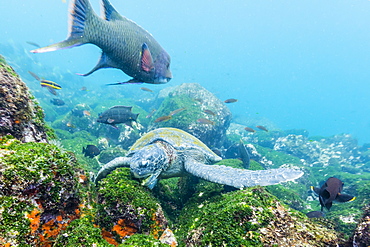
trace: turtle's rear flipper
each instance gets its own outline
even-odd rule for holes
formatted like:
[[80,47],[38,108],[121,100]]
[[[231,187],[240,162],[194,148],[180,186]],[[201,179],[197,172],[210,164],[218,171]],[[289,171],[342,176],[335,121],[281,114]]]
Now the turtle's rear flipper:
[[265,170],[249,171],[251,170],[238,169],[221,165],[206,165],[198,162],[193,159],[188,158],[185,163],[185,170],[193,175],[209,181],[221,184],[232,186],[238,188],[249,187],[259,185],[263,186],[272,185],[278,184],[283,182],[292,181],[302,176],[303,172],[297,169],[283,168]]
[[94,182],[97,183],[102,179],[104,178],[110,173],[114,170],[120,167],[128,167],[131,165],[129,164],[130,158],[124,157],[118,157],[109,162],[102,167],[101,168],[97,174],[94,179]]

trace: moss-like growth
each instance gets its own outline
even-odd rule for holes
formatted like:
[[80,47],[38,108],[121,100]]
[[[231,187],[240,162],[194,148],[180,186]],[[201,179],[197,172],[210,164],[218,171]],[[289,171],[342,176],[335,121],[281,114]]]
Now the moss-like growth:
[[119,245],[119,247],[124,246],[136,247],[136,246],[155,247],[168,247],[169,245],[161,243],[161,242],[150,235],[140,234],[134,234],[126,240],[125,241],[124,243]]
[[273,161],[273,166],[270,168],[277,168],[285,164],[290,164],[298,166],[299,166],[303,165],[299,158],[285,153],[283,152],[276,151],[269,148],[264,147],[257,145],[255,145],[256,148],[258,152],[259,153],[263,156],[264,156],[269,160]]
[[65,227],[73,220],[79,217],[79,208],[83,202],[83,187],[81,183],[85,184],[87,181],[87,177],[79,167],[73,154],[61,150],[56,146],[44,143],[22,143],[8,136],[0,139],[0,187],[2,188],[0,192],[0,245],[10,244],[15,245],[31,245],[46,244],[52,242]]
[[199,102],[196,101],[192,98],[184,94],[180,94],[182,95],[170,96],[166,97],[159,108],[152,117],[153,121],[160,117],[164,116],[168,116],[173,111],[184,108],[184,110],[174,115],[167,121],[160,122],[154,123],[156,127],[166,127],[170,126],[175,128],[184,129],[184,127],[196,122],[197,119],[203,117],[201,109],[199,106]]
[[138,181],[132,179],[129,168],[121,168],[115,170],[99,183],[97,211],[97,224],[109,234],[105,234],[107,241],[113,241],[122,242],[123,239],[136,233],[147,233],[151,235],[155,238],[158,238],[167,226],[167,221],[164,216],[159,203],[151,194],[147,188],[140,185]]
[[90,216],[84,216],[79,219],[74,220],[58,237],[55,242],[54,247],[65,247],[88,246],[95,246],[104,247],[115,246],[110,244],[103,238],[101,229],[100,229],[95,225],[93,223],[94,219]]
[[284,185],[273,185],[271,186],[267,186],[267,190],[278,198],[284,203],[297,210],[301,211],[305,209],[306,203],[296,191]]
[[239,190],[228,193],[205,198],[203,202],[199,204],[199,199],[205,195],[200,193],[193,198],[185,207],[180,216],[180,228],[177,232],[180,238],[180,246],[221,246],[225,245],[236,246],[277,246],[281,245],[300,246],[305,244],[317,246],[330,246],[339,242],[337,235],[333,230],[329,230],[314,224],[303,215],[297,212],[291,211],[277,201],[275,197],[268,193],[261,187],[255,187],[244,190]]

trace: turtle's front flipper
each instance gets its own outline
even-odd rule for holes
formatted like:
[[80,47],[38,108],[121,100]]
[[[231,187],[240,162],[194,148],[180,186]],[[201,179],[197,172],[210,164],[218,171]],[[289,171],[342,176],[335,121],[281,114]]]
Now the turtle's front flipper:
[[193,159],[188,158],[185,164],[185,170],[193,175],[209,181],[221,184],[232,186],[238,188],[249,187],[259,185],[263,186],[272,185],[278,184],[282,182],[292,181],[302,176],[303,172],[297,169],[283,168],[264,170],[251,171],[251,170],[238,169],[221,165],[206,165],[198,162]]
[[117,168],[122,167],[129,167],[130,165],[129,160],[130,162],[130,158],[124,157],[118,157],[109,162],[102,167],[101,168],[95,177],[94,182],[97,183],[102,179],[104,178],[111,172]]

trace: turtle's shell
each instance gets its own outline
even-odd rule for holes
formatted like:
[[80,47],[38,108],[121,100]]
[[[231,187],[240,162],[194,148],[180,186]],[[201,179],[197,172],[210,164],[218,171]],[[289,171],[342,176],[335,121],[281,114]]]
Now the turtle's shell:
[[169,143],[176,150],[186,151],[187,150],[196,150],[204,154],[206,159],[212,162],[220,161],[222,158],[217,155],[212,151],[202,142],[197,138],[182,130],[174,128],[159,128],[149,132],[136,141],[129,151],[129,154],[131,154],[147,145],[154,143],[157,141],[163,141]]

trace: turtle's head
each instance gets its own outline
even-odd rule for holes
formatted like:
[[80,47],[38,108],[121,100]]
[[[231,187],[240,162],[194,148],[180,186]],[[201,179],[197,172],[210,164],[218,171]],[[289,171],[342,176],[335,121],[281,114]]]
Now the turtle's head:
[[143,184],[151,189],[155,186],[159,176],[164,168],[167,167],[168,161],[169,163],[167,156],[165,152],[158,143],[153,143],[155,144],[148,145],[136,151],[133,155],[130,160],[130,167],[131,171],[136,178],[146,178],[143,183]]

